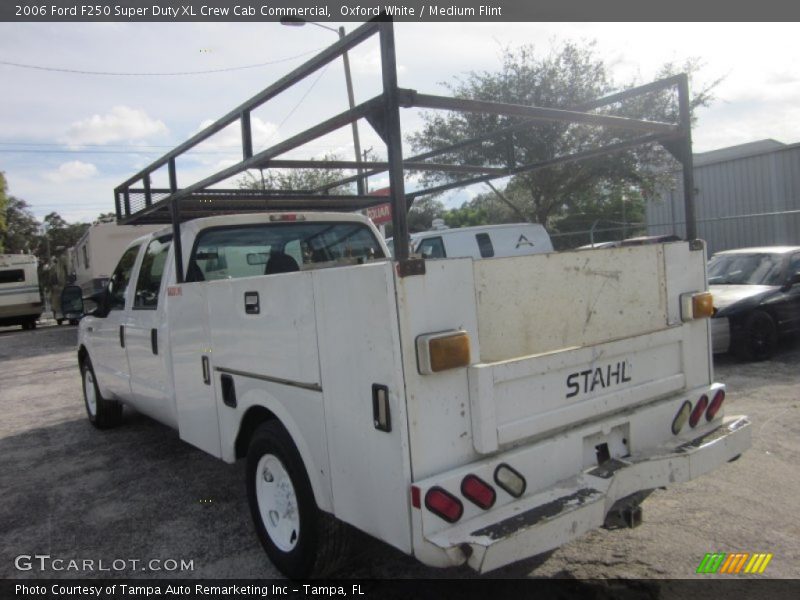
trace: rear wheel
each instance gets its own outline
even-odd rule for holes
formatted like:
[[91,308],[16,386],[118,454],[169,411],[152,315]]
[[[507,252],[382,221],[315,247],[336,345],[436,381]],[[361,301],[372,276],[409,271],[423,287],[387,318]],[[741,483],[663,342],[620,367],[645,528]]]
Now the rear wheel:
[[768,359],[773,355],[777,342],[777,329],[774,321],[770,315],[763,311],[753,311],[744,322],[741,338],[736,347],[736,353],[741,359],[759,361]]
[[64,320],[65,319],[56,319],[57,325],[60,326],[61,326]]
[[285,428],[278,421],[268,421],[260,426],[253,435],[247,455],[247,491],[251,512],[260,541],[271,561],[286,576],[296,579],[325,576],[333,572],[346,560],[349,553],[351,534],[349,527],[317,508],[307,473],[297,449]]
[[85,406],[89,420],[96,427],[100,429],[110,428],[119,425],[122,421],[122,405],[118,402],[104,399],[100,393],[92,366],[90,361],[87,357],[82,364],[81,368]]

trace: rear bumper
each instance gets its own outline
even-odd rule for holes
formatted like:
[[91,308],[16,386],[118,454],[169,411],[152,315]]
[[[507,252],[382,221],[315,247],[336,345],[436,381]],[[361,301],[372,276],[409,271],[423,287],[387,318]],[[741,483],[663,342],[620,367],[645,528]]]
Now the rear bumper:
[[611,460],[576,477],[559,483],[545,490],[426,537],[426,541],[445,553],[452,564],[466,564],[480,572],[486,572],[525,558],[551,550],[603,525],[606,516],[616,502],[637,492],[691,480],[708,472],[743,453],[751,444],[750,420],[743,416],[726,417],[720,426],[688,442],[656,448],[646,455],[637,455]]

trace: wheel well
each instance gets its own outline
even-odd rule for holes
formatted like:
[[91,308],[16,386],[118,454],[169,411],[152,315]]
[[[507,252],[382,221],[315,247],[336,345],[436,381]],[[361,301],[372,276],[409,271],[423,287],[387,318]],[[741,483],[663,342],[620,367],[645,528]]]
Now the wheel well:
[[85,347],[86,346],[82,346],[79,348],[78,355],[78,361],[79,367],[82,367],[84,362],[88,357],[88,352]]
[[270,420],[277,420],[275,414],[261,406],[253,406],[248,409],[243,417],[240,425],[235,444],[235,456],[238,460],[246,456],[250,440],[256,429],[263,423]]

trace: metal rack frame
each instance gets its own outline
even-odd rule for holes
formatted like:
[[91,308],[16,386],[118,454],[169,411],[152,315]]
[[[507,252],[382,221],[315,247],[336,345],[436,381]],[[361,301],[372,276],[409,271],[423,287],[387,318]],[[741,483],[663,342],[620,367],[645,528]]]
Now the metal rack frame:
[[[409,257],[407,211],[415,199],[425,195],[626,150],[649,143],[660,143],[682,164],[688,240],[696,237],[688,77],[682,74],[617,93],[565,110],[481,101],[426,94],[398,87],[393,22],[386,17],[365,23],[114,188],[117,221],[123,224],[172,223],[174,234],[177,280],[182,283],[184,274],[179,226],[184,220],[218,214],[272,210],[323,210],[354,211],[390,201],[396,259],[403,264]],[[373,36],[379,35],[383,93],[254,154],[250,118],[252,111]],[[511,156],[506,166],[498,167],[430,162],[428,159],[492,141],[509,142],[514,133],[541,121],[588,124],[638,133],[635,137],[593,149],[539,162],[517,165]],[[404,159],[402,153],[400,109],[412,107],[510,116],[525,119],[518,124]],[[288,160],[278,157],[364,117],[386,144],[387,160],[383,162]],[[250,169],[270,168],[363,169],[360,175],[351,176],[314,190],[263,190],[219,189],[211,186]],[[236,121],[241,123],[242,160],[182,189],[178,184],[176,159]],[[667,123],[596,114],[589,111],[641,95],[671,88],[678,89],[679,124]],[[469,177],[439,185],[405,192],[404,172],[425,170],[465,174]],[[386,171],[389,175],[390,197],[358,194],[333,194],[333,189],[355,182],[362,191],[362,178]],[[169,189],[151,188],[153,173],[164,166],[168,167]]]

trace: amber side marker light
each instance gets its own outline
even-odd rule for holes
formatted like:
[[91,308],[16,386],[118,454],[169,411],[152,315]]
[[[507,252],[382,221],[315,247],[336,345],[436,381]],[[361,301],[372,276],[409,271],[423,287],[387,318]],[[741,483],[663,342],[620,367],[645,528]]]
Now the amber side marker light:
[[697,319],[712,317],[715,311],[713,304],[713,295],[709,292],[697,292],[693,293],[688,293],[680,295],[681,313],[681,319],[685,322]]
[[417,337],[416,342],[418,369],[421,374],[425,375],[460,367],[468,366],[471,360],[469,335],[464,331],[451,331],[441,332],[421,335]]

